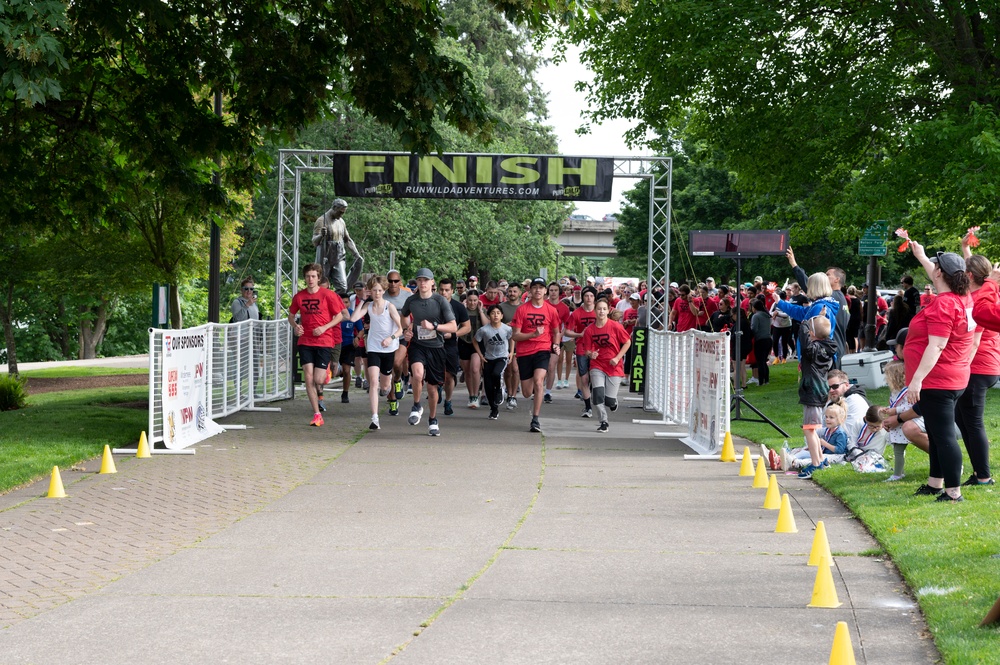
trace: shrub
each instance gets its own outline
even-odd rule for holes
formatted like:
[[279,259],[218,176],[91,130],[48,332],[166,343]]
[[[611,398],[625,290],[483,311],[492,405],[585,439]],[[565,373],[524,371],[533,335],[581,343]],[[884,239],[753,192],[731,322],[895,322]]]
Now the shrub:
[[16,375],[4,374],[0,376],[0,411],[6,411],[20,409],[26,406],[27,395],[26,380]]

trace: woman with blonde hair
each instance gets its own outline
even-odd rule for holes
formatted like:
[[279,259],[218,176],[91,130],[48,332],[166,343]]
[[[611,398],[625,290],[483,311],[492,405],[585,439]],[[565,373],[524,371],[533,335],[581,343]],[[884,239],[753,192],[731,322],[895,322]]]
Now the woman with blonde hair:
[[[811,319],[816,316],[824,316],[830,321],[831,327],[829,338],[833,340],[833,331],[836,326],[836,318],[841,306],[832,296],[833,291],[826,273],[818,272],[809,276],[807,282],[807,295],[810,300],[809,304],[804,306],[785,300],[779,300],[774,304],[777,309],[787,314],[795,321],[803,322]],[[799,338],[796,340],[797,354],[801,359],[802,350],[808,342],[808,333],[805,326],[800,326]]]

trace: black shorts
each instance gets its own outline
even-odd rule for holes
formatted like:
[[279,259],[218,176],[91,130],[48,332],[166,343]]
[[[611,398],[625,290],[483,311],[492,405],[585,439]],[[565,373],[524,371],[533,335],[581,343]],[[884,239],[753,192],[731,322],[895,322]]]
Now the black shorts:
[[311,365],[316,369],[326,369],[330,366],[331,358],[331,347],[326,347],[310,346],[300,345],[298,347],[300,362],[301,366]]
[[521,381],[530,380],[533,376],[535,371],[539,369],[548,370],[551,356],[551,351],[542,351],[526,356],[520,356],[516,358]]
[[409,359],[410,365],[421,363],[424,368],[424,378],[426,383],[430,385],[444,385],[446,352],[444,348],[438,347],[426,347],[419,344],[411,344],[409,348]]
[[580,355],[576,355],[576,359],[579,376],[589,376],[590,358],[585,355]]
[[368,367],[378,367],[381,375],[387,376],[392,374],[393,367],[394,363],[395,351],[387,352],[379,352],[367,351],[366,356]]
[[353,365],[356,355],[356,348],[353,343],[342,346],[339,360],[341,365]]
[[446,344],[444,348],[445,352],[445,371],[456,378],[460,369],[460,354],[457,345],[452,346]]
[[458,340],[458,351],[460,360],[469,360],[475,352],[472,344],[465,342],[461,340]]

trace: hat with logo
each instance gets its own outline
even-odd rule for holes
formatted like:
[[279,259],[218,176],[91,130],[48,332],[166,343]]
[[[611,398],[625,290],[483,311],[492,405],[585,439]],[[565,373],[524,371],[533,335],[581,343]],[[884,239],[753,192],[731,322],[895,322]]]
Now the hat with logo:
[[418,279],[434,279],[434,274],[430,269],[426,268],[422,268],[417,271],[415,278]]
[[936,264],[941,269],[943,273],[951,275],[966,271],[966,265],[964,260],[957,254],[950,252],[937,252],[936,256],[930,259],[931,262]]
[[530,283],[530,288],[538,285],[544,286],[548,286],[546,280],[540,277],[535,277],[537,278],[532,279]]

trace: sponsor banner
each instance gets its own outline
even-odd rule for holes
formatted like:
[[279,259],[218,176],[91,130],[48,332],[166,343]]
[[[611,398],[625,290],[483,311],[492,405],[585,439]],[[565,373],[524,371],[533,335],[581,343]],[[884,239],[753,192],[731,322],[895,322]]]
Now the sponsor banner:
[[614,158],[547,155],[505,155],[445,153],[438,155],[420,155],[389,153],[336,153],[333,158],[333,170],[336,196],[347,197],[553,200],[590,201],[611,201]]
[[647,328],[635,328],[632,333],[632,344],[630,348],[631,363],[629,368],[629,393],[644,393],[645,378],[647,351]]
[[729,355],[728,351],[729,335],[724,333],[706,333],[696,332],[694,342],[693,364],[694,376],[690,405],[689,435],[685,443],[703,454],[717,454],[721,449],[725,434],[729,427]]
[[206,369],[208,338],[208,327],[164,332],[162,339],[162,384],[163,440],[168,449],[182,449],[223,431],[223,428],[210,419],[209,412]]

